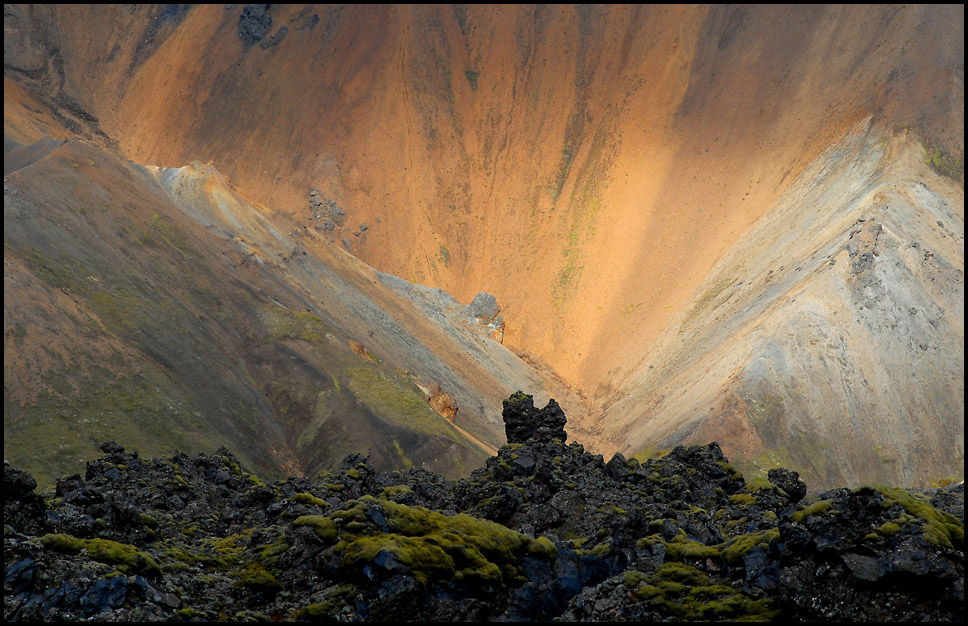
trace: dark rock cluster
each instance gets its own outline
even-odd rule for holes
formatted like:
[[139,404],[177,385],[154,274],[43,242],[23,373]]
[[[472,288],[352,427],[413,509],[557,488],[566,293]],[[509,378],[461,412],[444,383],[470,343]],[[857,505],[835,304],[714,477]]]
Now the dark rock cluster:
[[262,4],[253,4],[244,6],[239,18],[238,27],[238,35],[244,41],[246,45],[251,45],[263,39],[267,34],[271,26],[272,18],[270,11],[270,5]]
[[[314,226],[317,230],[326,231],[331,231],[339,228],[343,221],[345,216],[345,210],[341,207],[332,199],[321,199],[318,194],[317,190],[313,189],[309,195],[309,207],[312,220],[318,220]],[[365,231],[367,228],[363,223],[360,230]]]
[[159,621],[163,620],[372,621],[683,621],[690,620],[879,621],[957,621],[964,611],[963,483],[927,492],[880,487],[834,490],[809,497],[796,472],[779,469],[748,483],[715,445],[677,448],[663,458],[643,463],[617,455],[607,462],[566,440],[564,412],[553,401],[540,410],[520,391],[504,402],[508,444],[468,478],[452,482],[426,471],[377,473],[360,454],[347,457],[339,469],[312,480],[299,477],[267,484],[242,469],[229,451],[145,460],[113,443],[103,444],[104,457],[88,463],[86,473],[61,479],[54,489],[38,495],[33,477],[4,464],[4,621]]

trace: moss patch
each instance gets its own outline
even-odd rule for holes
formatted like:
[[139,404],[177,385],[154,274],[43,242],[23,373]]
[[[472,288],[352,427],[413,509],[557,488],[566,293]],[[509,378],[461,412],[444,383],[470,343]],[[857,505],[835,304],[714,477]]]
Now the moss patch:
[[161,569],[151,556],[132,545],[105,539],[81,539],[65,534],[47,534],[40,539],[45,547],[61,552],[73,554],[86,550],[88,556],[95,561],[116,565],[121,571],[139,573],[149,577],[160,577]]
[[298,493],[293,496],[293,500],[301,504],[323,508],[329,508],[331,505],[325,501],[309,493]]
[[823,514],[831,510],[833,502],[832,500],[822,500],[806,506],[796,511],[792,516],[792,520],[797,523],[801,523],[807,518],[814,515]]
[[923,533],[926,540],[933,545],[949,549],[964,550],[964,526],[962,521],[948,513],[937,509],[912,493],[899,488],[878,486],[874,488],[884,496],[882,506],[887,509],[897,506],[902,507],[908,515],[919,521]]
[[755,547],[767,548],[779,538],[779,531],[775,528],[734,536],[722,543],[713,545],[707,545],[687,538],[685,534],[681,534],[667,541],[657,534],[650,535],[638,541],[636,545],[640,548],[648,548],[657,543],[663,543],[666,548],[666,559],[670,562],[717,560],[733,565],[740,564],[744,555]]
[[[421,585],[427,586],[446,581],[461,581],[473,584],[510,583],[523,581],[518,565],[520,558],[527,555],[550,559],[556,558],[556,548],[545,538],[535,540],[495,523],[462,514],[448,516],[420,507],[413,507],[367,496],[360,500],[347,503],[347,508],[333,515],[343,530],[337,550],[341,555],[341,567],[353,570],[376,559],[382,553],[386,553],[405,566]],[[389,532],[379,532],[369,520],[367,510],[377,507],[385,519]]]
[[627,573],[623,577],[623,583],[632,589],[632,596],[636,601],[648,604],[675,621],[770,621],[778,614],[767,599],[756,600],[729,586],[711,584],[707,575],[695,568],[679,563],[665,563],[654,574],[646,576],[639,573]]
[[293,523],[294,526],[307,526],[313,529],[318,537],[328,542],[334,541],[338,535],[338,529],[334,520],[330,517],[319,515],[309,515],[297,518]]

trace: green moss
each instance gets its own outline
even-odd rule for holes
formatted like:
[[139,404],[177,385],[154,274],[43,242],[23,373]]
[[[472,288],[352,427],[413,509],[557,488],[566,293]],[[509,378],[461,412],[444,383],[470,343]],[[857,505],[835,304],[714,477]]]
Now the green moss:
[[360,534],[366,532],[368,529],[368,524],[364,522],[355,521],[351,521],[343,524],[343,529],[349,533]]
[[679,563],[665,563],[655,572],[655,577],[661,580],[680,582],[690,585],[697,585],[702,584],[708,581],[708,577],[696,568]]
[[335,521],[330,517],[318,515],[309,515],[307,516],[302,516],[293,521],[293,526],[308,526],[312,528],[317,536],[325,541],[330,542],[335,541],[338,536],[338,528]]
[[304,505],[315,506],[322,508],[327,508],[331,506],[329,503],[309,493],[298,493],[293,496],[293,500]]
[[729,540],[723,544],[721,551],[722,557],[727,563],[734,564],[740,563],[744,555],[755,547],[761,547],[766,549],[779,538],[779,530],[774,528],[738,536]]
[[667,548],[667,559],[678,561],[682,561],[687,559],[694,560],[704,560],[710,558],[715,558],[719,556],[719,550],[718,546],[708,546],[702,543],[688,539],[683,533],[669,541],[664,541]]
[[830,510],[833,502],[832,500],[822,500],[804,507],[795,512],[792,517],[792,520],[797,523],[801,523],[807,518],[811,516],[825,513]]
[[160,577],[161,569],[151,556],[132,545],[99,538],[93,539],[80,539],[64,534],[49,534],[41,537],[41,541],[45,547],[58,551],[73,554],[85,550],[91,559],[99,562],[117,565],[121,571],[139,573],[149,577]]
[[695,568],[677,563],[665,563],[651,575],[645,576],[638,572],[623,576],[623,583],[632,589],[632,597],[635,601],[647,603],[662,613],[663,617],[675,621],[771,621],[777,614],[769,600],[754,600],[737,590],[725,585],[711,585],[707,575]]
[[743,505],[747,506],[755,504],[757,501],[755,497],[747,493],[738,493],[730,497],[731,504],[738,505]]
[[196,549],[190,550],[183,546],[169,541],[157,545],[157,548],[165,558],[169,559],[175,563],[166,563],[164,567],[165,571],[181,571],[186,569],[186,565],[199,565],[206,568],[222,570],[227,568],[227,562],[223,559]]
[[747,526],[749,522],[749,518],[746,516],[740,517],[742,518],[727,521],[722,527],[728,535],[733,536],[735,529],[741,529]]
[[242,570],[232,574],[238,580],[233,584],[254,591],[273,594],[283,589],[283,586],[278,581],[273,574],[257,563],[250,563]]
[[395,485],[384,488],[382,492],[383,497],[388,498],[399,496],[403,496],[412,493],[412,489],[406,485]]
[[180,533],[184,536],[189,538],[193,538],[199,530],[197,525],[193,524],[189,524],[186,522],[184,526],[180,529]]
[[901,527],[897,523],[893,522],[886,522],[876,529],[875,531],[878,535],[887,536],[892,536],[898,533]]
[[734,479],[738,480],[743,478],[742,473],[736,468],[732,465],[728,463],[723,461],[719,461],[718,463],[721,468],[725,471],[727,475]]
[[636,588],[649,577],[645,574],[636,570],[626,570],[622,575],[622,581],[625,586],[631,588]]
[[[420,507],[412,507],[367,496],[358,501],[348,502],[346,510],[333,514],[347,531],[351,526],[355,531],[336,546],[341,555],[341,567],[354,568],[371,561],[382,552],[390,553],[402,564],[408,567],[416,580],[425,586],[448,580],[489,582],[522,580],[518,565],[519,559],[525,555],[554,559],[556,552],[552,543],[544,538],[535,540],[495,523],[462,514],[448,516]],[[379,507],[387,521],[388,533],[375,532],[365,512],[368,507]]]
[[[409,537],[393,533],[364,537],[360,537],[346,544],[343,550],[340,565],[344,567],[372,562],[381,552],[389,552],[402,564],[409,568],[416,580],[425,586],[432,582],[456,579],[456,565],[453,558],[441,547],[421,537]],[[493,581],[499,579],[500,573],[496,566],[487,562],[473,565],[484,565],[475,569],[483,581]]]
[[288,542],[286,534],[280,534],[275,541],[265,546],[261,551],[259,557],[264,564],[272,567],[276,566],[280,557],[289,550],[290,546]]
[[320,602],[308,605],[296,612],[295,617],[298,619],[316,619],[329,617],[331,621],[336,621],[332,619],[332,614],[337,611],[356,594],[357,590],[353,585],[345,584],[341,584],[333,588],[328,589],[323,592],[323,597]]
[[149,515],[141,513],[140,517],[142,524],[150,528],[157,528],[158,524],[156,519]]
[[265,482],[256,475],[243,471],[243,475],[246,481],[248,481],[252,486],[257,487],[262,487],[266,486]]
[[755,477],[746,483],[743,488],[742,492],[753,494],[760,491],[764,491],[777,492],[781,490],[777,487],[766,478],[762,477]]
[[534,540],[528,547],[528,554],[532,556],[543,558],[550,561],[556,559],[557,555],[557,549],[554,544],[547,538],[542,536]]
[[658,533],[661,529],[666,518],[656,519],[650,520],[648,527],[650,534]]
[[956,181],[960,181],[964,173],[964,169],[963,154],[959,155],[949,153],[938,145],[923,143],[922,146],[925,152],[925,160],[935,171]]
[[66,534],[48,534],[40,538],[41,543],[47,548],[55,550],[59,552],[70,554],[78,553],[84,546],[83,540]]
[[896,505],[902,507],[911,517],[919,519],[925,539],[933,545],[950,549],[964,550],[964,527],[963,522],[949,513],[939,510],[910,492],[899,488],[877,486],[873,487],[885,497],[881,505],[886,509]]
[[779,538],[779,530],[774,528],[736,536],[720,544],[708,545],[687,538],[685,534],[681,534],[667,541],[655,534],[640,539],[636,544],[637,548],[646,549],[657,543],[663,543],[666,548],[667,566],[676,562],[691,561],[705,561],[709,559],[720,560],[732,565],[738,565],[746,553],[758,546],[766,548]]
[[208,613],[189,607],[185,607],[176,611],[176,615],[185,621],[198,620],[208,620]]
[[213,538],[206,538],[201,541],[202,546],[212,550],[215,554],[223,559],[230,565],[237,563],[240,560],[249,544],[253,532],[256,528],[250,528],[238,533],[222,538],[217,537]]

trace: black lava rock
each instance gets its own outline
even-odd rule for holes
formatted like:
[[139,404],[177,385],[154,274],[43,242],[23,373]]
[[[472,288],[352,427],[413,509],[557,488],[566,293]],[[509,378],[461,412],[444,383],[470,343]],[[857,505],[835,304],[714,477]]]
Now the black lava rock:
[[536,409],[533,402],[533,397],[518,391],[504,401],[503,417],[505,424],[507,440],[509,444],[516,443],[524,443],[530,440],[540,443],[546,443],[557,439],[563,442],[568,438],[564,428],[566,421],[564,413],[555,401],[551,399],[544,409]]
[[747,482],[714,444],[676,448],[665,457],[641,462],[616,454],[608,461],[566,440],[564,413],[552,399],[544,409],[534,408],[532,397],[518,392],[504,402],[508,443],[468,478],[452,482],[418,467],[405,472],[377,472],[361,454],[347,456],[336,469],[318,476],[266,483],[243,469],[230,451],[144,460],[115,442],[103,445],[104,457],[88,462],[85,477],[69,476],[41,495],[32,476],[6,463],[4,470],[4,621],[682,621],[956,621],[964,612],[964,488],[962,483],[926,492],[885,487],[834,490],[810,496],[796,472],[779,469]]

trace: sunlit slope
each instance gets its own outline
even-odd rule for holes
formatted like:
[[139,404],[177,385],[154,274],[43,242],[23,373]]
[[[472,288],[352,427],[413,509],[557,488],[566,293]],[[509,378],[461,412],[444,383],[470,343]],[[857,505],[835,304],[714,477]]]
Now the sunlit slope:
[[895,137],[879,134],[864,123],[822,155],[795,180],[775,206],[726,253],[701,286],[689,309],[679,317],[675,331],[646,355],[638,374],[627,380],[609,404],[603,421],[628,453],[656,451],[685,441],[721,440],[732,462],[763,472],[780,464],[800,470],[811,485],[879,483],[917,485],[962,475],[964,459],[964,187],[929,168],[923,147],[904,132]]
[[506,305],[509,345],[540,357],[590,394],[631,361],[628,346],[643,349],[655,341],[722,253],[761,216],[805,165],[858,121],[875,112],[884,124],[907,125],[927,142],[963,154],[963,9],[956,7],[515,6],[453,5],[316,7],[273,5],[260,41],[239,37],[243,6],[204,5],[191,8],[39,6],[24,9],[24,61],[64,103],[79,103],[134,161],[172,166],[208,160],[252,197],[309,223],[308,192],[315,188],[347,210],[335,241],[382,270],[451,292],[464,302],[484,288]]
[[[741,428],[720,430],[746,452],[797,445],[785,425],[794,410],[823,447],[861,438],[859,425],[846,434],[812,418],[817,401],[775,386],[798,367],[797,385],[815,387],[825,409],[866,412],[866,419],[893,422],[854,469],[835,470],[850,481],[896,476],[909,480],[925,432],[943,432],[931,407],[957,408],[964,367],[947,386],[923,378],[963,360],[963,347],[949,341],[919,356],[926,364],[912,377],[890,341],[871,331],[852,335],[859,347],[841,354],[847,383],[800,359],[779,319],[795,320],[803,301],[779,300],[775,307],[717,333],[718,342],[679,345],[681,322],[736,277],[718,272],[752,232],[765,232],[756,259],[773,264],[783,248],[804,259],[787,227],[769,229],[793,193],[809,194],[809,180],[848,188],[869,184],[861,167],[834,167],[829,177],[807,176],[862,123],[871,125],[869,147],[855,150],[857,163],[880,160],[884,173],[904,153],[945,184],[922,180],[959,216],[963,211],[964,109],[964,8],[960,5],[851,6],[437,5],[362,6],[272,5],[263,13],[249,5],[157,6],[6,5],[5,10],[5,72],[72,130],[139,162],[174,167],[197,161],[210,164],[266,213],[283,233],[305,225],[332,248],[346,250],[382,271],[453,294],[463,303],[483,289],[495,294],[505,310],[505,345],[564,380],[579,396],[588,422],[563,403],[574,425],[612,436],[588,442],[596,450],[645,447],[720,432],[694,412],[721,383],[700,377],[679,389],[674,382],[695,375],[651,361],[664,350],[683,350],[698,359],[702,348],[750,340],[749,325],[764,327],[755,340],[785,346],[785,374],[755,370],[760,348],[747,346],[726,360],[765,385],[746,383],[734,422],[775,424],[763,442]],[[860,301],[829,287],[814,294],[824,312],[863,319]],[[912,194],[906,220],[931,215],[932,203]],[[887,381],[856,395],[873,361]],[[844,245],[842,231],[810,234],[818,247]],[[910,293],[933,293],[927,273],[911,274]],[[654,401],[671,407],[655,422],[641,407]],[[963,247],[944,257],[953,268],[963,267]],[[892,281],[884,301],[907,302]],[[905,145],[878,156],[879,144],[903,139]],[[651,393],[662,388],[681,399],[673,403]],[[759,302],[771,299],[770,290],[746,296]],[[827,480],[828,470],[813,469],[813,480]],[[410,289],[425,302],[436,293]],[[748,267],[759,276],[777,268]],[[813,204],[796,213],[806,220]]]

